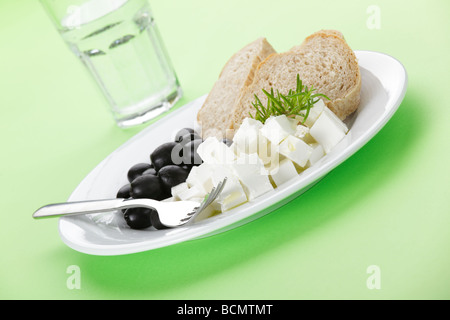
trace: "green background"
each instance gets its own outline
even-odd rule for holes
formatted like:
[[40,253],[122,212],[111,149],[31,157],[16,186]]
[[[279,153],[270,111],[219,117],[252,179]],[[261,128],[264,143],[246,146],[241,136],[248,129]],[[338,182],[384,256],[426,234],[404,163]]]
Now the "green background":
[[[450,299],[450,239],[449,98],[449,1],[387,1],[375,0],[334,1],[166,0],[151,1],[156,20],[184,91],[180,106],[208,92],[224,64],[233,53],[259,36],[265,36],[278,52],[282,52],[302,42],[305,37],[323,27],[341,30],[353,49],[384,52],[400,60],[407,69],[409,80],[406,96],[398,111],[382,130],[365,146],[306,193],[274,212],[244,226],[216,236],[131,255],[104,257],[83,254],[66,247],[59,238],[56,219],[36,221],[30,217],[36,208],[48,203],[65,201],[83,178],[104,158],[148,125],[125,130],[117,128],[109,114],[103,97],[81,65],[64,44],[37,0],[0,0],[0,27],[1,185],[0,235],[1,239],[0,298],[9,299]],[[66,269],[72,265],[79,266],[81,271],[81,289],[68,290]],[[381,274],[381,289],[369,290],[366,284],[368,277],[367,268],[372,265],[380,266]],[[380,29],[370,29],[366,26],[369,5],[380,7]]]

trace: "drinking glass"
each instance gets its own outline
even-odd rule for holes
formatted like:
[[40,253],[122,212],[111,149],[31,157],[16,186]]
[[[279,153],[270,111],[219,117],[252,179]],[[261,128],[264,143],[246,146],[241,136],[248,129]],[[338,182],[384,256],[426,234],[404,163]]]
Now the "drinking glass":
[[144,123],[152,119],[171,108],[182,95],[182,90],[171,62],[159,33],[153,17],[152,11],[147,0],[40,0],[60,34],[73,53],[78,56],[90,72],[109,103],[112,114],[119,127],[128,127]]

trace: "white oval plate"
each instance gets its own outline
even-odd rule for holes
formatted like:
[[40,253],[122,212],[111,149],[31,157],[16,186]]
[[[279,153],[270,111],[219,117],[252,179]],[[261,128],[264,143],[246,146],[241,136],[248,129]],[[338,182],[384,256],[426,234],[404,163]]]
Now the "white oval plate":
[[[224,213],[185,227],[161,230],[133,230],[126,225],[119,213],[110,213],[65,217],[59,218],[59,231],[63,242],[73,249],[84,253],[96,255],[115,255],[135,253],[170,245],[188,240],[204,237],[231,229],[262,216],[278,208],[301,194],[362,147],[383,127],[396,111],[405,95],[407,84],[407,76],[406,71],[400,62],[385,54],[367,51],[355,51],[360,67],[362,79],[361,103],[357,112],[346,121],[350,129],[346,137],[328,154],[317,163],[283,185],[259,198]],[[175,111],[148,127],[132,138],[101,162],[79,185],[67,201],[76,201],[93,199],[114,198],[119,188],[127,183],[126,173],[133,164],[140,162],[148,162],[151,151],[161,144],[172,140],[176,131],[184,127],[194,127],[196,123],[196,115],[206,96],[205,95]]]

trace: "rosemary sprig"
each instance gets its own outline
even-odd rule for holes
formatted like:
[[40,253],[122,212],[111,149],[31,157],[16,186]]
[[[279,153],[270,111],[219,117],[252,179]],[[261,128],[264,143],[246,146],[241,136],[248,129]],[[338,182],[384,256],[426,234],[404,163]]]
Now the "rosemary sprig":
[[302,124],[304,123],[309,115],[310,110],[317,101],[319,101],[320,97],[330,100],[326,95],[319,93],[313,93],[317,90],[312,86],[309,88],[303,84],[297,73],[297,81],[295,90],[290,89],[287,95],[282,94],[277,90],[276,95],[272,87],[269,92],[263,89],[262,90],[267,97],[267,106],[264,106],[256,94],[255,95],[255,100],[252,104],[256,110],[255,116],[250,112],[249,114],[251,118],[258,120],[264,123],[269,117],[274,116],[285,115],[288,117],[302,116],[303,118]]

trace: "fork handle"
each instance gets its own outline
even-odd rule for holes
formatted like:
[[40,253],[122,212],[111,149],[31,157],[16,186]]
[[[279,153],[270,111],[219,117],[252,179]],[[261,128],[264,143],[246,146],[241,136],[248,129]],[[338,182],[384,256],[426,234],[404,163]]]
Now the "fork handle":
[[127,199],[118,198],[114,199],[95,200],[72,202],[59,203],[47,205],[42,207],[33,213],[33,218],[37,219],[63,216],[83,214],[92,213],[97,213],[120,209],[133,206],[132,202],[127,203]]

